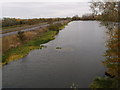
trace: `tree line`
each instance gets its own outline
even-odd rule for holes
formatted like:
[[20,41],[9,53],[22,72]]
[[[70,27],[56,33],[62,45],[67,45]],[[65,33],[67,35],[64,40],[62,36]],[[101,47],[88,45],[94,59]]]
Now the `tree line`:
[[81,17],[80,17],[77,15],[73,16],[73,17],[59,18],[39,18],[27,19],[13,18],[3,18],[2,21],[2,27],[6,27],[18,25],[33,25],[39,23],[46,23],[50,24],[56,21],[65,20],[72,20],[70,21],[79,20],[99,20],[98,16],[100,15],[93,16],[95,15],[91,14],[85,14]]
[[36,19],[38,18],[31,19],[27,19],[13,18],[3,18],[2,21],[2,27],[5,27],[17,25],[33,25],[39,23],[45,23],[43,22],[51,23],[55,21],[66,20],[66,18],[40,18]]

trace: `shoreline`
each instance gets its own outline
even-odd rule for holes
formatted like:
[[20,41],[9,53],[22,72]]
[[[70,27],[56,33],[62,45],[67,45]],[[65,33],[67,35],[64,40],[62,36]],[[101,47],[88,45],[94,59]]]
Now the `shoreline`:
[[55,37],[59,32],[61,29],[65,28],[65,26],[70,22],[66,22],[64,23],[59,26],[56,25],[58,24],[52,24],[56,27],[57,26],[56,30],[50,30],[48,26],[47,29],[47,31],[43,32],[42,35],[38,36],[37,36],[31,40],[25,43],[24,43],[21,45],[14,48],[12,48],[6,51],[2,56],[2,61],[1,65],[5,65],[11,62],[22,58],[28,55],[30,51],[37,49],[41,49],[45,47],[41,44],[44,44],[50,41],[55,39]]

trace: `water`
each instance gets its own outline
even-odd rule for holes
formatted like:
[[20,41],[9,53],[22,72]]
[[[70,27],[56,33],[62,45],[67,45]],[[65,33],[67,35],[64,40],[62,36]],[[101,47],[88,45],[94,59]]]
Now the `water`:
[[[106,48],[105,47],[105,27],[100,26],[100,22],[96,21],[75,21],[71,22],[61,31],[59,33],[54,40],[51,41],[47,43],[46,42],[47,48],[43,48],[42,50],[34,50],[29,53],[25,58],[12,62],[7,65],[6,64],[3,68],[3,87],[6,88],[69,88],[72,84],[72,83],[76,84],[80,88],[87,88],[94,78],[98,76],[104,76],[105,68],[101,63],[104,59],[103,54]],[[63,49],[56,49],[56,47],[60,47]]]

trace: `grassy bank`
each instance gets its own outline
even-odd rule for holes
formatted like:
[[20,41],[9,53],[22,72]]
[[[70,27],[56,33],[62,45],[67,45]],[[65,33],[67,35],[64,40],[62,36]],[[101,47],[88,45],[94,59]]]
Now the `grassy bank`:
[[[8,64],[8,63],[12,61],[17,60],[26,56],[31,50],[36,49],[41,49],[45,46],[40,45],[48,42],[49,42],[49,41],[54,39],[55,35],[59,32],[59,30],[63,29],[68,22],[67,23],[61,24],[54,24],[53,26],[53,24],[47,27],[42,31],[40,33],[39,29],[38,31],[27,32],[23,33],[21,37],[19,35],[19,38],[18,35],[14,36],[10,36],[14,38],[11,39],[8,41],[12,41],[13,44],[13,41],[15,46],[16,42],[17,41],[17,43],[20,43],[18,46],[10,48],[9,47],[7,51],[6,49],[2,56],[2,65]],[[25,34],[28,33],[33,33],[31,35],[27,35]],[[30,39],[29,41],[28,37],[32,37],[34,39]],[[14,40],[12,39],[15,38],[15,37],[19,40]],[[34,37],[30,36],[33,34],[35,34],[35,35]],[[24,39],[20,39],[22,37],[22,38],[24,37]],[[8,36],[7,40],[9,38]]]
[[98,77],[94,79],[94,81],[90,86],[90,88],[93,88],[93,90],[98,90],[95,88],[119,88],[117,87],[118,85],[118,81],[116,79],[108,77]]
[[22,58],[28,54],[31,50],[36,49],[40,49],[43,47],[39,45],[45,43],[47,43],[49,41],[54,39],[54,37],[57,33],[57,31],[49,31],[47,32],[46,32],[41,36],[34,39],[22,45],[15,48],[10,49],[5,53],[3,55],[3,59],[2,57],[3,61],[2,59],[3,64],[6,64],[14,60],[16,60]]

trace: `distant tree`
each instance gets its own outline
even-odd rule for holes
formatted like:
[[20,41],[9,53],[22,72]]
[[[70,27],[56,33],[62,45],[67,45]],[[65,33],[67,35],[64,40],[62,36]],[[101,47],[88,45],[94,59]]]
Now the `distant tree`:
[[90,13],[87,14],[87,13],[83,15],[82,14],[82,19],[85,20],[94,20],[98,18],[94,18],[96,17],[92,14]]
[[80,17],[77,15],[76,15],[72,17],[72,20],[80,20]]
[[13,18],[3,18],[2,21],[2,27],[7,27],[17,25],[32,25],[40,23],[49,22],[47,23],[51,24],[56,21],[65,20],[67,19],[65,18],[41,18],[27,19]]

